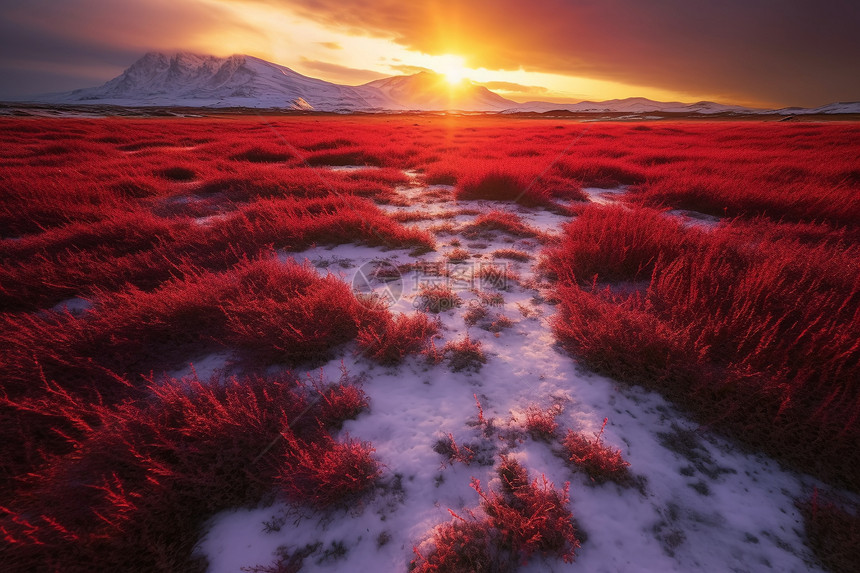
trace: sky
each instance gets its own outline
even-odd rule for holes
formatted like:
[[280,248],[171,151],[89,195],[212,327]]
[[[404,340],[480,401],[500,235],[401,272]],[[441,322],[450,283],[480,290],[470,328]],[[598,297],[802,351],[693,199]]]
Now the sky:
[[690,102],[705,100],[759,107],[818,106],[837,101],[860,101],[860,2],[845,0],[416,0],[0,0],[0,99],[100,85],[119,74],[147,51],[190,51],[223,56],[239,53],[256,56],[325,80],[352,85],[428,69],[480,83],[512,100],[570,102],[631,97]]

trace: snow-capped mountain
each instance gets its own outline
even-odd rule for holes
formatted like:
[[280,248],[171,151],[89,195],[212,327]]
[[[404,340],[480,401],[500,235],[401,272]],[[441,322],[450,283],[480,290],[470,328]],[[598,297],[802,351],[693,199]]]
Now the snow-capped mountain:
[[45,96],[39,100],[49,103],[79,104],[94,103],[111,105],[134,106],[242,107],[331,110],[378,109],[402,109],[380,90],[340,85],[305,76],[285,67],[246,55],[236,55],[224,58],[186,53],[167,55],[160,53],[148,53],[133,64],[119,76],[98,87]]
[[733,106],[705,101],[689,104],[678,102],[661,102],[639,97],[634,97],[623,99],[616,99],[599,102],[585,101],[572,104],[564,104],[538,101],[520,104],[506,111],[510,113],[518,113],[527,112],[544,113],[552,111],[565,111],[579,113],[645,113],[650,112],[711,114],[732,112],[737,113],[751,113],[759,111],[739,106]]
[[774,113],[785,115],[831,114],[860,114],[860,102],[837,102],[815,108],[802,108],[792,107],[775,110]]
[[236,55],[224,58],[186,53],[167,55],[160,53],[148,53],[117,77],[98,87],[76,90],[68,93],[52,94],[38,98],[39,102],[62,104],[98,104],[128,106],[241,107],[328,111],[421,110],[499,111],[517,105],[481,86],[467,83],[452,89],[442,76],[428,72],[387,78],[359,86],[340,85],[302,75],[288,68],[247,55]]
[[731,113],[742,114],[775,113],[786,115],[822,113],[860,113],[860,102],[836,103],[813,109],[789,108],[778,110],[759,110],[704,101],[692,104],[653,101],[645,98],[633,98],[566,104],[536,101],[521,104],[504,98],[483,86],[466,81],[458,86],[451,86],[443,76],[430,72],[381,79],[359,86],[341,85],[302,75],[286,67],[247,55],[219,57],[181,52],[170,55],[152,52],[145,55],[117,77],[100,86],[38,97],[31,100],[39,103],[72,105],[93,104],[139,107],[154,106],[271,108],[315,111],[439,111],[448,110],[517,113],[543,113],[557,111],[580,113],[661,113],[706,114]]

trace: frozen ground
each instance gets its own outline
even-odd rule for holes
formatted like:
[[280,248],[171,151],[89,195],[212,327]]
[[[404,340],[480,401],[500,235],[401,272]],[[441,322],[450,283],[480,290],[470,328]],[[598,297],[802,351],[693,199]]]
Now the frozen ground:
[[[371,409],[343,427],[346,434],[372,443],[384,468],[384,485],[367,497],[363,505],[324,515],[282,505],[222,513],[212,520],[197,549],[209,559],[211,573],[236,573],[245,568],[274,563],[279,546],[294,551],[311,545],[315,549],[304,561],[303,571],[407,571],[415,547],[428,538],[434,526],[452,520],[448,508],[458,511],[479,506],[479,497],[469,484],[473,476],[489,487],[499,486],[492,465],[448,465],[432,446],[450,432],[458,442],[478,446],[491,464],[508,452],[529,469],[531,479],[544,474],[559,487],[571,481],[571,509],[586,538],[573,563],[535,559],[522,571],[655,572],[805,572],[818,570],[802,540],[802,523],[794,499],[808,495],[816,481],[784,470],[764,456],[748,454],[686,418],[657,394],[588,373],[556,346],[548,322],[554,311],[533,280],[539,242],[496,232],[476,238],[462,236],[463,227],[480,213],[492,208],[512,210],[542,232],[556,232],[566,217],[513,204],[452,201],[444,187],[421,188],[400,189],[406,206],[387,208],[391,212],[428,212],[433,218],[413,224],[437,230],[437,251],[415,258],[408,251],[348,246],[283,255],[311,261],[322,272],[333,272],[348,281],[384,261],[395,266],[422,261],[445,261],[445,254],[458,245],[472,255],[464,263],[448,266],[451,278],[404,270],[401,282],[374,285],[395,295],[394,311],[413,312],[417,299],[419,281],[447,281],[463,297],[464,305],[441,314],[442,336],[436,347],[467,335],[482,343],[489,362],[477,373],[452,372],[445,363],[430,366],[423,357],[411,358],[397,368],[380,367],[347,348],[343,356],[324,366],[328,379],[337,379],[342,363],[352,375],[363,377]],[[597,433],[606,417],[605,443],[621,449],[641,487],[624,489],[612,483],[596,486],[564,464],[549,445],[529,439],[501,440],[498,435],[521,427],[527,406],[560,407],[559,423],[563,429]],[[469,277],[478,264],[509,264],[519,276],[518,282],[498,285],[505,303],[489,308],[491,317],[503,313],[514,325],[497,333],[464,324],[463,315],[478,300]],[[528,263],[493,259],[492,252],[500,248],[524,250],[534,255]],[[498,434],[485,439],[478,430],[476,396],[486,418],[493,418]],[[227,357],[210,357],[201,365],[207,372],[220,366]],[[610,195],[604,190],[590,192],[596,203]]]

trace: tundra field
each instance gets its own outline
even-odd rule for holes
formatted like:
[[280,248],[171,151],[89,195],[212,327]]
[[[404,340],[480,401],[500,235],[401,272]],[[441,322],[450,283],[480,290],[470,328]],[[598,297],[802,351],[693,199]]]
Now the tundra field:
[[449,115],[225,115],[215,118],[0,118],[0,559],[4,571],[255,571],[607,571],[856,571],[860,548],[860,123],[721,121],[600,122]]

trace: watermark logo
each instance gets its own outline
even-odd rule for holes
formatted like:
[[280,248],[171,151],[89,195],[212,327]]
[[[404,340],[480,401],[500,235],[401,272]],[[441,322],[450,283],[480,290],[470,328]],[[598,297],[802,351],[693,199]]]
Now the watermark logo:
[[352,289],[354,294],[359,295],[359,299],[366,297],[373,297],[384,302],[388,307],[395,304],[402,298],[404,287],[403,277],[398,267],[387,261],[370,261],[359,266],[352,280]]
[[396,304],[408,293],[407,299],[412,299],[414,308],[423,308],[427,306],[447,310],[459,305],[459,299],[454,293],[469,291],[505,291],[510,286],[511,274],[506,264],[485,263],[455,264],[447,262],[418,262],[408,266],[411,277],[407,280],[400,268],[388,261],[377,260],[365,263],[358,267],[352,279],[352,290],[360,299],[367,300],[372,298],[375,304],[382,300],[388,307]]

